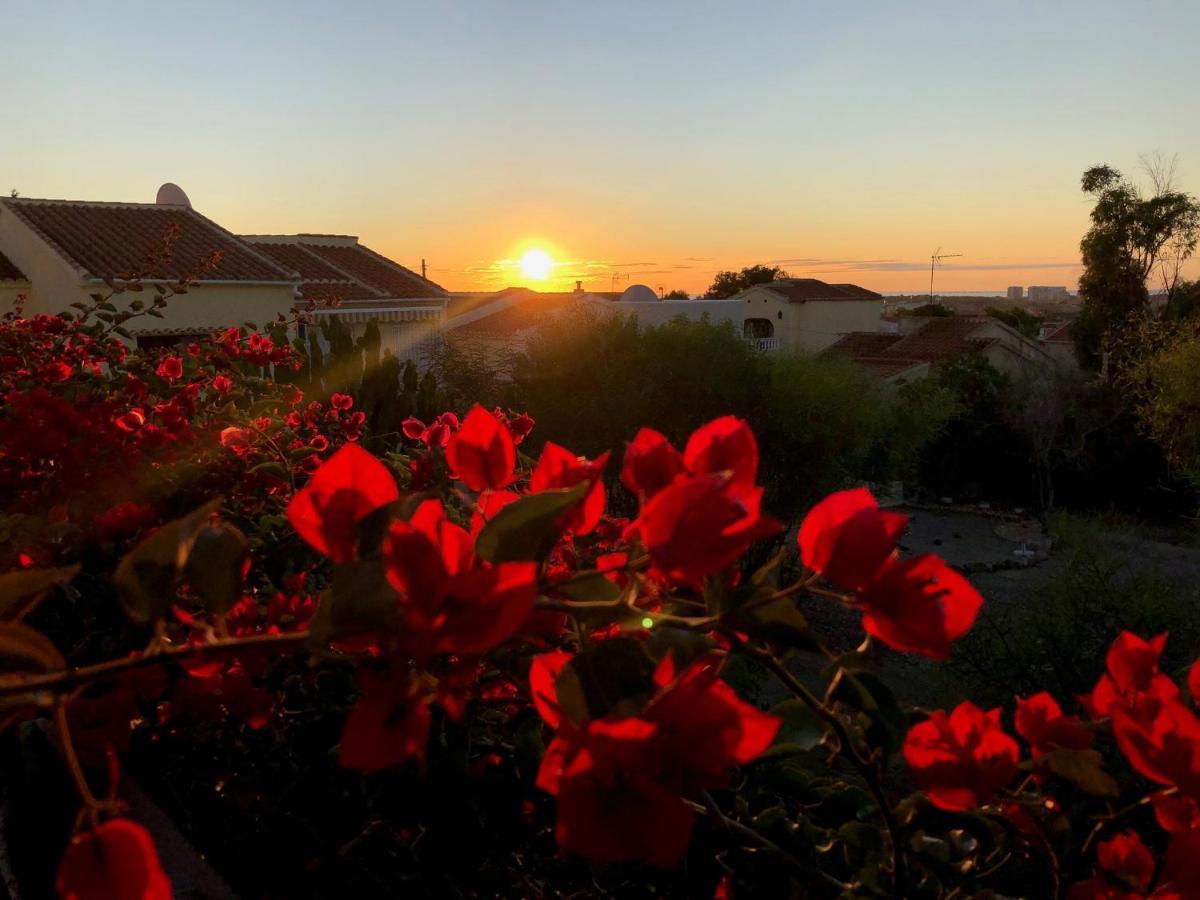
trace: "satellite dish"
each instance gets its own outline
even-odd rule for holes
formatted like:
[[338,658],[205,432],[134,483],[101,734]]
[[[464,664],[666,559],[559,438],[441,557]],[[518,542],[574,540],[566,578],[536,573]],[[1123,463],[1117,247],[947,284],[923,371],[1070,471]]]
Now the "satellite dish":
[[659,297],[649,286],[642,284],[636,284],[630,286],[621,294],[621,302],[659,302]]
[[178,185],[169,182],[163,184],[158,190],[155,201],[157,205],[167,205],[182,206],[190,208],[191,204],[186,194]]

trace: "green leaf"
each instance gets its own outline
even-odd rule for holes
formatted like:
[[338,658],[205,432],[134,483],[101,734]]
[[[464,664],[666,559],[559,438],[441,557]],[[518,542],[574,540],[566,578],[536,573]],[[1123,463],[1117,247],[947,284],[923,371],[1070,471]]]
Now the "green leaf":
[[504,507],[481,531],[476,540],[475,549],[477,556],[490,562],[525,561],[540,561],[548,555],[561,535],[562,530],[558,523],[563,514],[581,500],[590,487],[590,483],[585,481],[569,489],[550,490],[527,495]]
[[1102,797],[1116,797],[1119,793],[1118,784],[1109,774],[1103,771],[1103,758],[1101,753],[1093,749],[1084,749],[1076,750],[1060,748],[1052,751],[1042,757],[1054,774],[1074,783],[1083,791],[1093,796]]
[[185,576],[207,610],[219,614],[227,612],[241,599],[244,564],[248,557],[248,547],[245,535],[238,528],[226,523],[202,526],[197,533],[184,570]]
[[311,636],[320,644],[340,637],[395,630],[400,624],[400,605],[398,596],[387,580],[384,564],[379,560],[357,560],[334,567],[332,585],[321,595],[321,601],[310,628]]
[[258,464],[252,467],[249,471],[250,474],[261,474],[273,476],[286,481],[289,477],[288,469],[279,462],[274,460],[270,460]]
[[[783,597],[749,609],[742,607],[727,615],[728,622],[740,631],[795,649],[816,650],[819,645],[803,615],[798,608],[794,597]],[[762,588],[763,592],[771,588]]]
[[61,568],[43,569],[13,570],[0,575],[0,618],[6,618],[54,586],[65,584],[70,581],[79,570],[79,565]]
[[582,577],[575,578],[553,587],[553,592],[569,599],[581,601],[614,601],[621,596],[621,589],[616,583],[601,574],[595,573]]
[[812,750],[820,744],[828,729],[824,720],[800,699],[788,699],[772,708],[770,712],[783,720],[772,748],[768,751],[768,755],[777,755]]
[[223,499],[217,498],[189,514],[166,524],[128,553],[117,566],[112,580],[118,589],[122,606],[128,616],[134,621],[141,624],[159,621],[174,598],[177,580],[187,562],[199,530],[220,507]]
[[559,705],[567,719],[577,725],[613,712],[630,714],[639,710],[655,691],[653,676],[655,665],[640,641],[618,637],[606,640],[575,655],[558,676],[555,686]]
[[886,755],[890,756],[899,750],[906,732],[907,719],[894,694],[878,677],[870,673],[856,673],[844,672],[834,693],[835,698],[860,711],[867,717],[869,723],[865,734],[871,743],[884,749]]

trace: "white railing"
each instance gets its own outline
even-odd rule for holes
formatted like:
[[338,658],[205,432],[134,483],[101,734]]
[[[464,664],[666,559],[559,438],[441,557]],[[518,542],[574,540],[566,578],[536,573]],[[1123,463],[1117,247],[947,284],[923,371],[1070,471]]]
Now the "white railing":
[[763,352],[778,350],[778,338],[772,337],[768,338],[746,338],[747,342],[753,350]]

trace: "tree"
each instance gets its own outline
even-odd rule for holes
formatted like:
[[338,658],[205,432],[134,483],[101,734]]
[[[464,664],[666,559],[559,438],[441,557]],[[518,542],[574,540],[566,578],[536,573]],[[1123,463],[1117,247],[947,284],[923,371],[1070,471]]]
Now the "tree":
[[741,272],[727,271],[718,272],[712,284],[704,296],[710,299],[719,299],[733,296],[753,286],[772,282],[787,277],[787,272],[778,266],[755,265],[742,268]]
[[955,315],[954,310],[942,304],[934,302],[929,302],[913,308],[910,312],[911,316],[924,317],[951,317]]
[[1044,318],[1017,307],[1006,309],[994,307],[987,307],[984,311],[986,315],[999,321],[1013,328],[1026,337],[1034,340],[1038,337]]
[[670,300],[690,300],[691,296],[688,292],[681,289],[675,289],[665,294],[663,299]]
[[1080,243],[1084,269],[1078,285],[1084,306],[1072,329],[1081,365],[1095,369],[1110,351],[1114,334],[1147,311],[1149,304],[1149,280],[1157,275],[1169,297],[1179,286],[1179,266],[1194,252],[1200,232],[1200,203],[1191,195],[1173,189],[1173,167],[1150,161],[1146,166],[1154,192],[1148,196],[1116,170],[1104,164],[1086,170],[1081,181],[1082,190],[1096,199],[1091,215],[1092,225]]

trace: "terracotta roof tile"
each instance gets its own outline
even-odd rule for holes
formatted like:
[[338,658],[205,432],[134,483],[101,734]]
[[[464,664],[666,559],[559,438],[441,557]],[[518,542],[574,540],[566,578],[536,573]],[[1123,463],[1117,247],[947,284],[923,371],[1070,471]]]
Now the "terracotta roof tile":
[[1073,321],[1067,321],[1050,328],[1040,340],[1045,343],[1061,343],[1068,344],[1073,342],[1071,328]]
[[345,274],[334,268],[314,254],[307,252],[301,244],[286,243],[260,242],[247,239],[248,243],[257,251],[267,256],[284,268],[298,273],[303,281],[345,280]]
[[361,245],[339,245],[312,243],[310,238],[303,243],[304,249],[319,256],[345,274],[362,283],[381,292],[383,296],[396,299],[445,296],[447,292],[438,285]]
[[805,278],[803,279],[784,279],[760,285],[782,295],[792,302],[881,299],[881,295],[856,285],[848,284],[832,285],[816,279]]
[[[294,280],[292,274],[258,253],[246,243],[188,207],[180,206],[0,198],[0,206],[18,217],[71,264],[93,278],[122,277],[141,273],[149,277],[175,279],[194,274],[215,251],[222,253],[219,263],[206,271],[200,281],[225,281],[287,283]],[[147,271],[152,259],[163,249],[165,239],[174,230],[178,230],[170,258],[156,265],[157,272]]]
[[26,281],[28,280],[18,267],[13,263],[2,253],[0,253],[0,281]]
[[325,302],[335,300],[350,301],[348,300],[374,299],[380,296],[377,292],[365,286],[353,281],[322,281],[320,282],[305,282],[300,285],[300,293],[304,299],[317,302]]
[[886,355],[935,362],[948,360],[983,348],[991,341],[971,339],[971,335],[986,323],[978,318],[952,316],[948,317],[930,317],[927,323],[918,330],[902,337],[889,348]]

